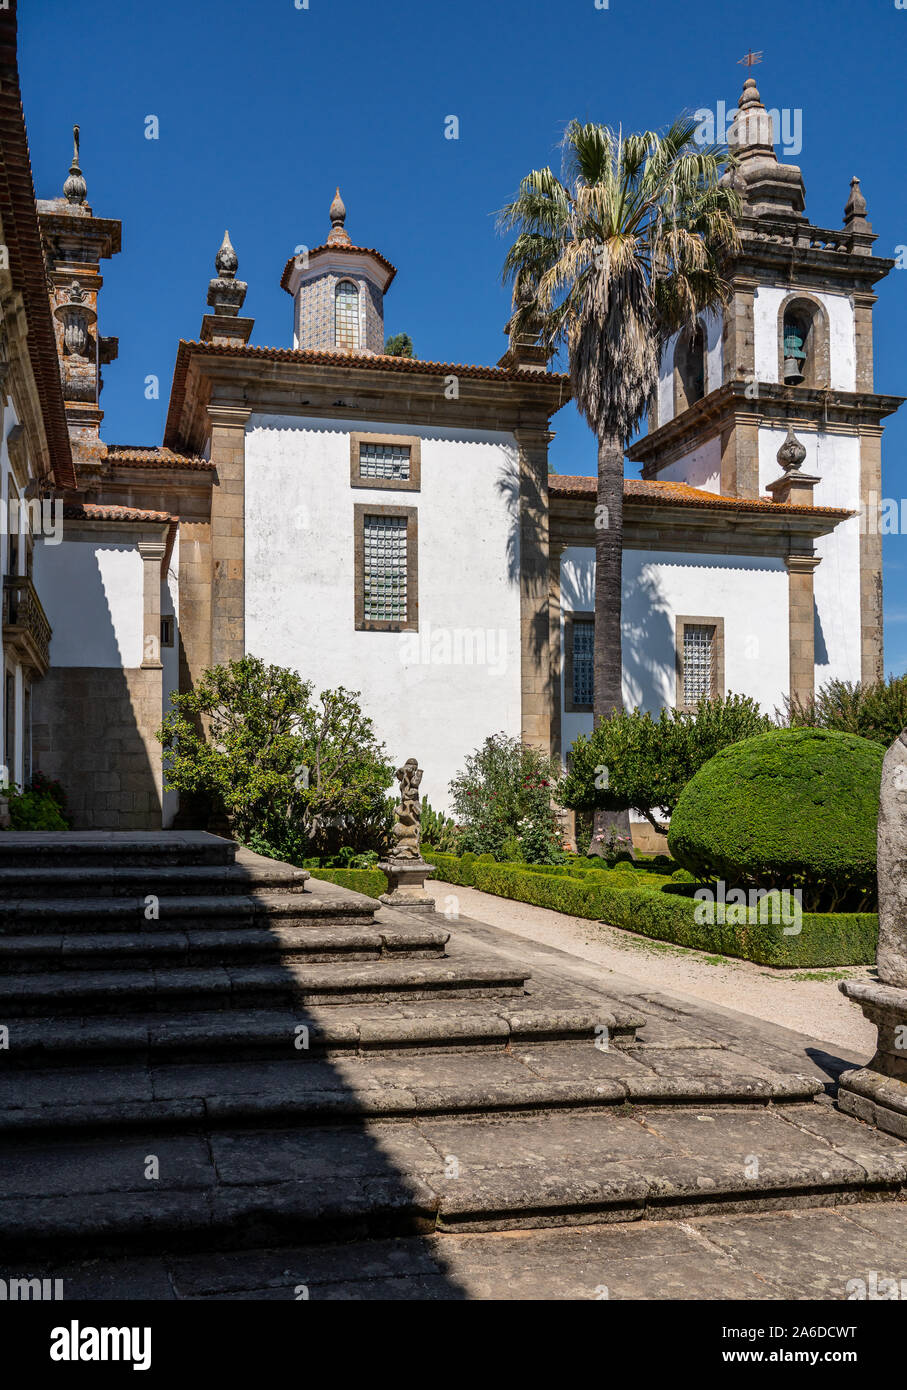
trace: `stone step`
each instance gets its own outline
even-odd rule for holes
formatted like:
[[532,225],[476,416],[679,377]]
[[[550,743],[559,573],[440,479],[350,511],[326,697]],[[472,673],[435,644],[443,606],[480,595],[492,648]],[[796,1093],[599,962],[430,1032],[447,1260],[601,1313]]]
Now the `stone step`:
[[358,960],[405,959],[443,956],[449,932],[417,924],[409,928],[381,927],[371,924],[348,926],[323,923],[319,918],[305,925],[276,923],[266,926],[220,930],[213,927],[175,931],[164,928],[157,931],[28,935],[0,937],[0,974],[27,974],[87,970],[126,970],[147,967],[162,969],[176,966],[197,967]]
[[304,892],[274,892],[264,896],[241,895],[160,897],[151,905],[142,897],[118,897],[0,901],[0,955],[6,938],[19,936],[129,933],[155,935],[162,931],[187,929],[221,931],[274,924],[302,926],[308,924],[360,925],[373,922],[376,902],[359,894],[326,896],[319,887],[313,892],[307,884]]
[[92,1015],[116,1010],[121,1013],[179,1013],[188,1010],[227,1010],[322,1003],[400,999],[420,1000],[435,997],[470,998],[522,995],[528,972],[504,962],[489,965],[487,954],[474,961],[464,954],[454,963],[447,960],[371,961],[356,963],[290,964],[279,966],[224,966],[65,971],[12,975],[0,979],[0,1017],[4,1019]]
[[162,1063],[63,1070],[4,1070],[0,1135],[26,1133],[207,1125],[318,1124],[456,1114],[514,1114],[552,1110],[597,1109],[630,1103],[708,1106],[803,1103],[821,1091],[821,1082],[800,1074],[745,1077],[688,1072],[678,1083],[616,1049],[603,1054],[592,1041],[524,1045],[496,1052],[432,1053],[411,1056],[333,1055],[294,1049],[286,1036],[283,1059],[246,1062]]
[[412,1055],[455,1056],[473,1052],[484,1057],[527,1044],[578,1042],[590,1047],[607,1035],[613,1047],[630,1047],[645,1021],[639,1013],[613,1001],[593,1008],[541,1005],[527,997],[502,1000],[462,1001],[434,998],[417,1003],[309,1005],[304,1009],[249,1009],[240,1013],[188,1009],[177,1019],[156,1013],[79,1018],[18,1018],[9,1023],[8,1049],[0,1052],[0,1068],[12,1076],[20,1069],[58,1068],[63,1075],[80,1066],[129,1065],[163,1065],[182,1062],[235,1064],[272,1058],[285,1061],[289,1051],[308,1050],[312,1056],[390,1055],[404,1059]]
[[12,904],[32,900],[116,897],[171,898],[181,895],[218,897],[275,891],[301,893],[309,876],[307,871],[276,863],[266,868],[258,864],[138,866],[128,864],[110,867],[106,865],[59,867],[0,867],[0,900]]
[[15,867],[37,869],[44,867],[58,868],[123,866],[138,867],[172,867],[190,865],[229,865],[234,862],[238,847],[234,841],[200,831],[166,832],[69,831],[65,832],[6,832],[0,836],[0,869]]
[[0,1145],[0,1236],[6,1255],[40,1259],[190,1249],[195,1256],[222,1249],[277,1246],[389,1233],[509,1230],[600,1222],[676,1219],[710,1213],[832,1206],[857,1200],[898,1200],[906,1193],[907,1151],[900,1143],[817,1103],[774,1107],[616,1107],[531,1114],[450,1115],[285,1128],[205,1128],[173,1135],[157,1130],[90,1137],[4,1137]]

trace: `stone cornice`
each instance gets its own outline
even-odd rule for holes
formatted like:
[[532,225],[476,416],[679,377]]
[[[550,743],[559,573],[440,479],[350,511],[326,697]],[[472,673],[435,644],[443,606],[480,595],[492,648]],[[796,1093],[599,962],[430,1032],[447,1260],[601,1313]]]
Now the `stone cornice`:
[[880,420],[897,410],[906,398],[875,393],[817,389],[759,382],[757,398],[746,395],[752,388],[743,380],[722,385],[679,416],[637,441],[627,452],[632,461],[642,464],[644,476],[652,476],[657,469],[690,452],[731,426],[743,424],[775,424],[854,435],[880,427]]
[[202,452],[210,426],[210,412],[237,409],[248,413],[387,421],[416,426],[420,424],[508,431],[521,428],[546,432],[551,415],[570,398],[569,378],[558,374],[425,362],[409,359],[357,356],[277,349],[214,349],[210,346],[181,342],[178,352],[164,441],[167,447]]

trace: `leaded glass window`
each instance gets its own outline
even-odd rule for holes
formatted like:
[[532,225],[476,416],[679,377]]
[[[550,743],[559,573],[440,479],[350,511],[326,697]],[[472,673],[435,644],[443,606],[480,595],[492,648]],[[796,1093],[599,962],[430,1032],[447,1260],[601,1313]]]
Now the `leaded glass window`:
[[360,445],[359,454],[360,477],[388,480],[408,480],[410,476],[410,465],[411,453],[410,446],[363,441]]
[[713,649],[715,629],[711,625],[687,624],[683,630],[683,691],[684,705],[694,707],[703,699],[710,699],[712,694]]
[[363,553],[364,617],[366,621],[377,622],[404,623],[407,618],[407,518],[403,516],[366,515],[363,521]]
[[594,620],[574,620],[572,624],[572,645],[573,705],[593,705],[594,673]]
[[355,282],[348,280],[342,280],[337,284],[335,292],[335,347],[358,351],[360,345],[359,326],[359,289]]

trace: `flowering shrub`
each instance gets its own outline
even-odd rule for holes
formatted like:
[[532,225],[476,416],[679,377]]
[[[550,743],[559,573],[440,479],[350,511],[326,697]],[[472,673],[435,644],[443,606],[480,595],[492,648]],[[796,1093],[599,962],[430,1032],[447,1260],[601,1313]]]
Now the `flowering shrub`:
[[461,849],[479,854],[489,854],[501,862],[518,843],[521,858],[530,863],[559,863],[564,859],[555,809],[561,802],[562,773],[557,760],[505,733],[499,733],[486,739],[482,746],[467,758],[464,769],[450,784],[450,791],[460,830]]

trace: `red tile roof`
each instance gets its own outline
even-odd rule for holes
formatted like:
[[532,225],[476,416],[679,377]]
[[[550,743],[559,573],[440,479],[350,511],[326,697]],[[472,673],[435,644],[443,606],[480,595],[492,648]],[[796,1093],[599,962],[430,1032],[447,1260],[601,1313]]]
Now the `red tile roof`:
[[107,459],[111,464],[133,468],[148,468],[172,470],[184,470],[214,472],[214,465],[207,460],[178,453],[164,446],[107,445]]
[[17,20],[15,0],[0,11],[0,212],[14,290],[21,290],[28,330],[27,349],[35,379],[55,480],[60,487],[76,487],[76,477],[64,407],[58,357],[48,292],[47,271],[37,213],[26,128],[19,88],[17,61]]
[[[624,500],[638,500],[656,504],[778,514],[793,513],[821,514],[845,518],[854,514],[846,509],[808,506],[790,503],[780,503],[768,498],[744,499],[716,494],[678,482],[635,479],[624,479]],[[594,476],[549,474],[549,496],[593,500],[597,490],[597,480]]]
[[[352,253],[372,256],[390,273],[384,288],[385,293],[396,274],[396,267],[376,249],[361,247],[339,243],[339,244],[324,244],[308,250],[309,262],[315,256],[323,252],[346,254]],[[296,267],[296,256],[291,256],[288,260],[281,277],[280,284],[289,294],[289,279],[291,272]]]
[[89,520],[131,522],[151,522],[170,523],[177,519],[170,512],[143,509],[113,505],[89,503],[66,503],[63,509],[64,520]]

